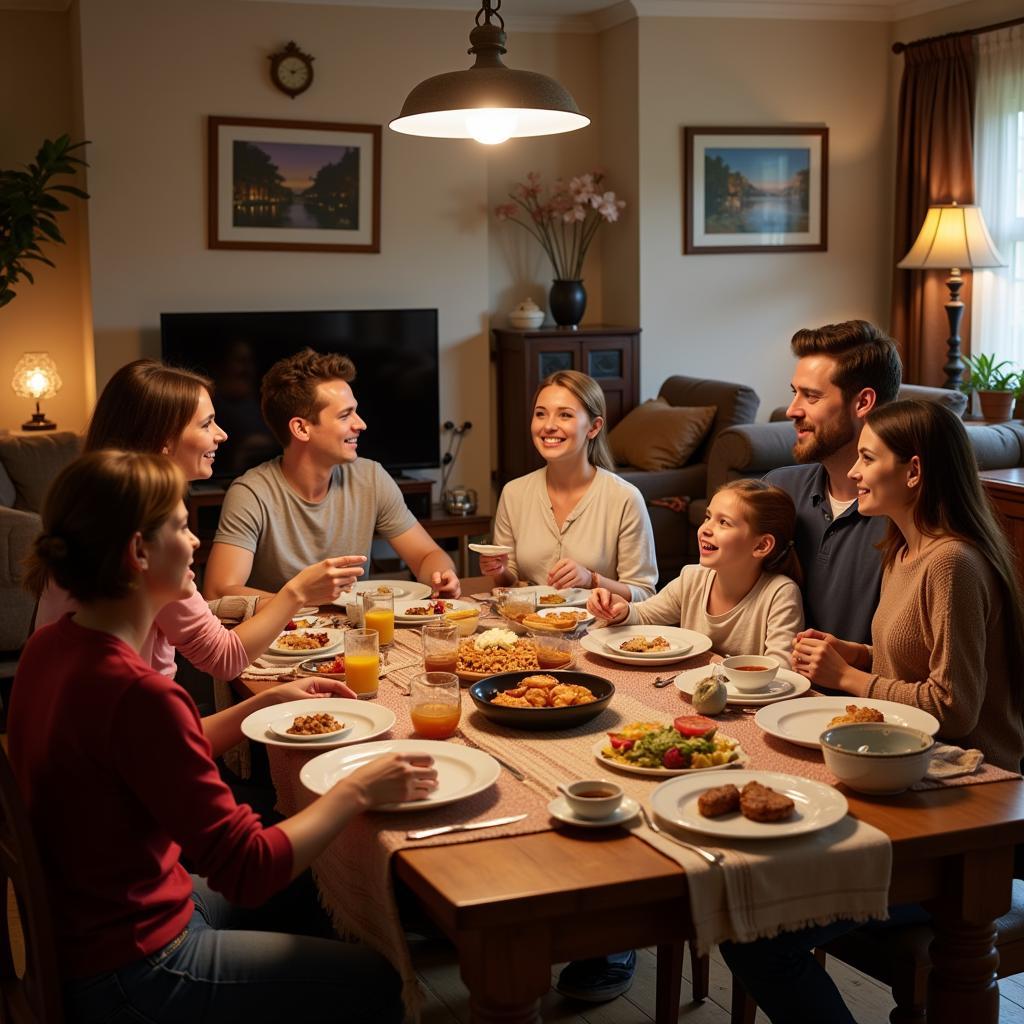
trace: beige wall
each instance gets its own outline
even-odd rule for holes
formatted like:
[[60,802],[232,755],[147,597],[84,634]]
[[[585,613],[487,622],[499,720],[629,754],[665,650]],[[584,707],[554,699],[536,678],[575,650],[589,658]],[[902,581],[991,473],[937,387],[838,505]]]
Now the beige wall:
[[[17,397],[10,386],[14,364],[24,351],[49,350],[61,374],[64,385],[56,397],[42,401],[43,411],[63,429],[80,430],[87,418],[86,367],[81,285],[82,232],[78,200],[71,200],[73,210],[58,219],[67,245],[43,245],[44,252],[56,263],[56,269],[29,263],[36,280],[34,286],[23,279],[15,288],[16,298],[0,310],[0,429],[17,428],[35,410],[30,400]],[[55,138],[67,133],[78,139],[73,118],[72,52],[68,13],[0,11],[0,95],[6,97],[0,116],[0,167],[16,168],[32,162],[44,138]]]

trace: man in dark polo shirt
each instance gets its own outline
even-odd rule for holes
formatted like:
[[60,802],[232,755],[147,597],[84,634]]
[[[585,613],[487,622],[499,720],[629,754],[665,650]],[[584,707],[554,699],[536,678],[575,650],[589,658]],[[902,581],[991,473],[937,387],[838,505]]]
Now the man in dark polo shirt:
[[888,530],[888,519],[859,515],[855,485],[847,475],[857,459],[857,445],[863,421],[873,408],[896,399],[903,371],[894,341],[875,326],[861,319],[819,328],[798,330],[790,345],[798,360],[791,383],[794,398],[786,411],[796,430],[793,454],[798,465],[772,470],[764,479],[790,493],[797,510],[795,546],[804,574],[804,608],[807,627],[863,643],[871,643],[871,621],[878,602],[882,565],[876,546]]

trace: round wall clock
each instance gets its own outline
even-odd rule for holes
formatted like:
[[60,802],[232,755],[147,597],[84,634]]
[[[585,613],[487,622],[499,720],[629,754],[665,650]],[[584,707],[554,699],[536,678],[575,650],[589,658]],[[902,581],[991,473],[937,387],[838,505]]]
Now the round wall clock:
[[313,70],[312,63],[315,58],[299,49],[294,42],[289,42],[283,50],[273,54],[268,57],[271,62],[271,80],[276,87],[293,99],[308,89],[313,82]]

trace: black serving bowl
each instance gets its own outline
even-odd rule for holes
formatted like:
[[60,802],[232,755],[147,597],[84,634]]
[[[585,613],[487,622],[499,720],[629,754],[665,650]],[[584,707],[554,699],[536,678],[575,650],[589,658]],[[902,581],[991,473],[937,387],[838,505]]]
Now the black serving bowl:
[[[521,670],[489,676],[472,684],[468,691],[476,706],[484,716],[510,728],[528,730],[554,730],[572,728],[597,716],[609,703],[615,691],[614,685],[607,679],[590,673],[567,670]],[[525,677],[540,674],[557,678],[559,682],[586,686],[597,699],[589,704],[560,708],[523,708],[490,704],[491,699],[500,692],[518,687]]]

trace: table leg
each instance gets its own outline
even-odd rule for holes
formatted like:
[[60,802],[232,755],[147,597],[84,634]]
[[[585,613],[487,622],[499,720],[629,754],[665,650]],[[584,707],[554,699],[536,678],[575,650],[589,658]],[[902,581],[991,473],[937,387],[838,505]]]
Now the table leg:
[[551,967],[546,936],[540,930],[519,928],[512,934],[493,931],[464,934],[457,940],[462,978],[470,992],[470,1013],[472,1024],[541,1024],[540,999],[551,987]]

